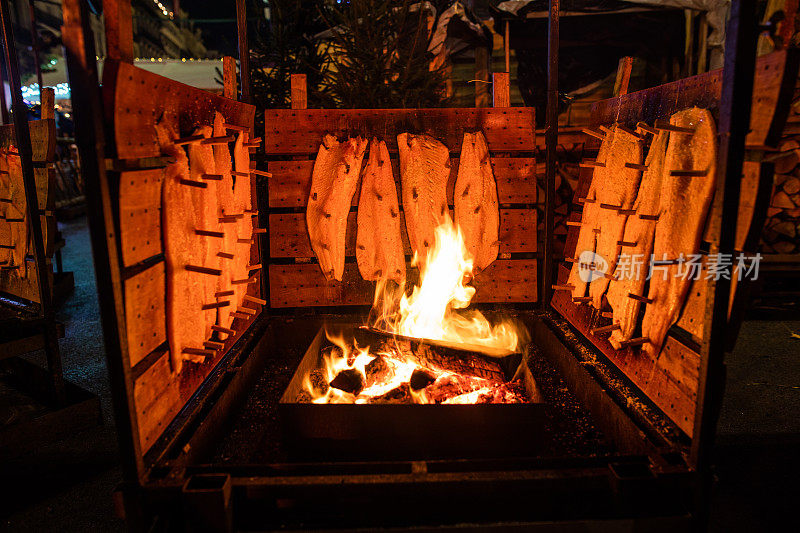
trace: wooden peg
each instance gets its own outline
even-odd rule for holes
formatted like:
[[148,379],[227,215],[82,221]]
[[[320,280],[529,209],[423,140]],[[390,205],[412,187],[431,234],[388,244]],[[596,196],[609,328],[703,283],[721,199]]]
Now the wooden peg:
[[644,171],[648,169],[648,166],[643,164],[627,163],[625,163],[625,167],[627,168]]
[[206,274],[210,275],[219,276],[222,274],[222,271],[219,269],[210,268],[206,267],[190,265],[186,265],[185,268],[188,271]]
[[657,120],[654,126],[656,130],[660,130],[673,132],[677,133],[694,134],[696,129],[692,128],[681,127],[673,125],[668,122],[661,120]]
[[13,245],[8,245],[2,244],[1,246],[0,244],[0,249],[11,249],[11,250],[15,249],[15,246]]
[[214,341],[204,341],[204,343],[203,343],[206,348],[219,350],[224,349],[225,345],[226,344]]
[[593,160],[591,161],[584,161],[579,163],[579,167],[584,168],[593,168],[598,167],[603,168],[606,166],[605,163],[599,162]]
[[261,143],[262,142],[254,142],[250,141],[252,142],[247,142],[243,143],[243,146],[250,148],[255,148],[260,147]]
[[235,330],[216,325],[212,325],[211,328],[214,332],[215,331],[229,335],[233,335],[237,333]]
[[600,234],[601,232],[600,228],[594,228],[592,231],[597,234]]
[[590,334],[595,335],[605,333],[609,333],[613,331],[621,329],[621,326],[618,324],[611,324],[611,325],[600,327],[594,328],[590,330]]
[[219,238],[224,238],[224,234],[223,232],[204,230],[196,229],[195,232],[196,235],[212,237]]
[[649,304],[653,303],[653,300],[648,298],[630,293],[628,293],[628,297],[630,298],[644,303]]
[[252,318],[252,316],[251,315],[236,311],[231,313],[231,316],[238,318],[241,318],[246,320]]
[[184,354],[193,355],[208,356],[212,357],[216,355],[216,351],[205,349],[187,348],[183,348],[182,351]]
[[226,144],[235,141],[235,137],[232,135],[225,135],[227,136],[208,137],[201,140],[201,145],[217,145]]
[[617,210],[621,209],[621,206],[618,206],[610,204],[605,203],[601,203],[599,207],[602,209],[613,210]]
[[587,204],[596,203],[596,199],[591,199],[587,198],[583,197],[585,198],[578,198],[577,200],[579,204]]
[[219,291],[215,292],[214,296],[218,298],[219,297],[230,296],[235,294],[235,290],[226,290],[224,291]]
[[633,338],[629,340],[619,342],[622,347],[638,346],[646,343],[650,343],[650,339],[647,337],[639,337],[637,338]]
[[603,133],[595,131],[589,128],[585,128],[581,130],[583,133],[596,138],[602,141],[605,140],[605,136]]
[[554,290],[564,290],[571,291],[575,289],[575,286],[570,284],[562,285],[555,285],[555,284],[550,287]]
[[636,210],[634,209],[621,209],[617,211],[619,215],[623,215],[627,216],[636,214]]
[[582,297],[573,297],[572,300],[575,303],[587,303],[592,301],[593,297],[589,296],[586,296]]
[[220,251],[217,254],[218,257],[226,259],[230,259],[229,260],[234,258],[234,255],[229,253]]
[[226,217],[221,217],[218,219],[219,223],[224,223],[222,224],[229,223],[236,223],[238,220],[238,218],[230,216],[224,216]]
[[179,183],[185,185],[200,188],[204,188],[204,189],[208,187],[208,183],[200,182],[183,178],[181,178],[180,180],[179,178]]
[[580,227],[582,226],[582,222],[574,221],[566,221],[566,224],[567,226]]
[[232,170],[231,175],[239,177],[250,177],[250,172],[241,172],[233,171]]
[[248,277],[249,278],[245,278],[236,280],[232,280],[230,284],[235,285],[247,284],[251,282],[252,278]]
[[250,131],[250,128],[248,127],[231,124],[226,123],[224,126],[225,129],[233,131],[248,132]]
[[222,180],[223,175],[219,174],[211,174],[205,173],[201,175],[201,179],[218,181]]
[[267,229],[265,228],[253,228],[253,232],[252,232],[254,235],[259,234],[263,234],[267,232]]
[[707,176],[709,170],[674,170],[670,171],[670,176],[677,177],[702,177]]
[[608,127],[604,125],[601,125],[600,124],[599,129],[606,134],[611,134],[612,132],[611,128]]
[[638,216],[641,220],[645,220],[658,221],[659,219],[659,215],[655,215],[639,214]]
[[219,301],[221,302],[217,302],[203,305],[201,308],[203,310],[207,310],[219,308],[226,307],[230,305],[230,301]]
[[201,135],[196,135],[188,137],[180,138],[176,139],[173,143],[174,145],[179,146],[195,143],[203,140],[205,136]]
[[244,212],[244,213],[249,214],[257,214],[258,212],[258,210],[256,209],[252,209],[253,208],[249,209],[245,209]]
[[24,218],[6,218],[6,221],[10,223],[13,222],[24,222]]
[[658,132],[658,130],[652,127],[643,122],[638,122],[637,125],[637,131],[640,130],[646,133],[653,134],[651,135],[656,135]]
[[625,247],[634,247],[638,244],[636,242],[622,241],[618,241],[617,244],[618,246]]
[[613,313],[609,311],[605,311],[600,313],[600,316],[604,318],[613,318]]
[[618,124],[617,129],[626,133],[640,140],[644,140],[644,137],[636,132],[624,126]]
[[249,271],[253,271],[258,270],[262,268],[262,264],[254,264],[250,265],[247,265],[247,270]]
[[242,244],[253,244],[253,242],[254,242],[252,238],[246,239],[242,238],[238,238],[237,241],[237,243]]
[[7,175],[10,173],[6,170],[0,170],[0,175]]
[[243,300],[247,301],[261,305],[266,305],[267,301],[263,299],[254,296],[248,295],[244,295]]
[[245,313],[249,315],[253,315],[257,314],[257,310],[250,308],[242,307],[238,307],[236,312],[240,312]]
[[252,174],[267,177],[272,177],[271,173],[255,169],[251,169],[250,172]]

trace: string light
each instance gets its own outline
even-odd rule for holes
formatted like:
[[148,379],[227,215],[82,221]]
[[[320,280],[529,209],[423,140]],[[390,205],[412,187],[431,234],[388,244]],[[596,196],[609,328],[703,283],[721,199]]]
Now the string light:
[[[31,104],[40,103],[40,91],[38,83],[34,83],[23,87],[21,89],[23,100]],[[70,87],[68,83],[63,82],[57,84],[53,87],[56,99],[57,98],[65,99],[70,97]]]

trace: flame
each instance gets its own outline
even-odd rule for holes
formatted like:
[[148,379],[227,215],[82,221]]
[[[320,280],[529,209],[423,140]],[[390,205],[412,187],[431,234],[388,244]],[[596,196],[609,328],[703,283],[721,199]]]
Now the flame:
[[[417,338],[446,341],[464,345],[482,346],[517,351],[520,339],[519,328],[510,319],[493,326],[479,310],[466,310],[475,293],[475,288],[466,284],[473,279],[473,260],[468,254],[461,230],[448,216],[444,223],[435,229],[435,243],[428,252],[420,277],[420,285],[414,287],[410,296],[394,284],[384,280],[379,281],[376,289],[373,310],[380,309],[372,325],[390,332]],[[413,265],[418,266],[420,262],[415,254]]]

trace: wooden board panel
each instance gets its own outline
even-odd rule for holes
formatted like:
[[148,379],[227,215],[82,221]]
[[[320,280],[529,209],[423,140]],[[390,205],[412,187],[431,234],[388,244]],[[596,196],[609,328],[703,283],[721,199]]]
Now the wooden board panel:
[[[365,281],[360,277],[356,263],[346,263],[342,282],[327,282],[316,264],[271,265],[269,270],[271,303],[273,307],[326,306],[329,305],[369,305],[373,302],[374,283]],[[535,302],[537,298],[537,261],[533,259],[521,259],[517,260],[497,260],[475,278],[474,285],[477,290],[473,303],[511,302]]]
[[106,116],[113,117],[113,130],[117,159],[129,159],[159,156],[159,152],[154,127],[157,120],[165,120],[173,125],[183,135],[188,135],[200,124],[212,125],[215,111],[222,113],[228,123],[252,128],[255,110],[253,106],[222,97],[157,75],[129,64],[107,59],[103,71],[103,91]]
[[[591,335],[590,330],[596,326],[590,306],[573,304],[569,291],[556,291],[551,301],[552,307],[563,316],[622,371],[668,416],[684,431],[691,436],[693,431],[694,415],[700,359],[699,354],[669,335],[665,341],[661,356],[655,361],[635,347],[616,351],[607,341],[605,335]],[[567,280],[569,269],[562,265],[559,268],[558,283],[563,284]]]
[[179,411],[182,405],[180,397],[180,378],[178,374],[171,374],[169,351],[164,351],[162,356],[137,379],[134,384],[134,402],[137,418],[140,444],[143,452],[149,449],[166,428],[169,423]]
[[434,109],[392,109],[366,110],[344,109],[278,110],[266,110],[264,146],[267,154],[316,154],[325,133],[339,136],[360,135],[370,138],[376,136],[386,142],[390,151],[397,152],[396,136],[402,132],[427,133],[442,141],[453,152],[460,151],[464,131],[483,130],[490,151],[517,152],[532,152],[536,150],[533,108],[461,108],[455,109],[438,108]]
[[119,196],[120,242],[123,266],[130,266],[162,252],[161,225],[161,187],[164,175],[164,169],[151,169],[147,170],[124,172],[119,175]]
[[[31,159],[35,162],[53,162],[55,155],[56,133],[54,119],[46,119],[44,120],[34,120],[29,122],[29,128],[33,155]],[[16,145],[16,137],[13,123],[8,125],[0,125],[0,147],[5,148],[12,145]]]
[[[271,214],[269,219],[270,257],[289,257],[308,258],[314,256],[308,236],[304,213],[289,213],[285,214]],[[501,241],[499,253],[530,252],[537,252],[537,213],[535,209],[500,209],[499,241]],[[357,231],[356,219],[357,213],[352,211],[348,217],[348,222],[344,255],[354,257]],[[401,211],[401,232],[406,255],[412,254],[406,231],[403,213]]]
[[[616,122],[631,126],[642,120],[651,125],[655,119],[666,119],[675,112],[694,106],[709,109],[716,114],[721,93],[723,70],[719,69],[652,88],[597,102],[592,107],[590,121],[592,125],[609,124]],[[751,112],[751,130],[745,142],[751,146],[772,145],[778,141],[780,117],[776,116],[776,109],[783,107],[778,105],[779,99],[790,97],[785,90],[789,81],[793,86],[797,71],[797,57],[794,51],[788,52],[783,50],[760,57],[757,62],[754,84],[753,105]]]
[[[273,174],[269,181],[269,207],[290,207],[305,208],[310,193],[311,179],[314,163],[313,159],[300,161],[273,161],[268,163],[268,170]],[[537,200],[536,173],[536,164],[534,158],[493,157],[491,161],[498,189],[498,200],[500,204],[535,204]],[[459,162],[458,158],[452,158],[451,163],[451,172],[447,187],[448,203],[453,204],[453,191]],[[392,159],[392,168],[398,188],[398,198],[401,198],[398,159]],[[359,192],[357,191],[352,200],[352,205],[357,206],[359,201]]]
[[161,262],[143,271],[124,281],[124,287],[126,327],[130,365],[134,366],[149,353],[166,341],[165,288],[165,264]]
[[[29,300],[36,303],[40,303],[41,301],[38,285],[38,271],[31,255],[27,259],[27,275],[23,277],[18,274],[16,270],[8,270],[4,269],[0,270],[0,292],[12,296]],[[52,291],[53,283],[52,267],[48,270],[50,278],[50,286]]]

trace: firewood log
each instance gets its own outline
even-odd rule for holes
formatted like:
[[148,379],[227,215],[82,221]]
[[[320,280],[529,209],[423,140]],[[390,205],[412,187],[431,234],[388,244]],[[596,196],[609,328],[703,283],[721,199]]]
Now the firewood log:
[[330,383],[331,387],[356,395],[357,395],[364,389],[365,383],[364,375],[356,369],[345,369],[347,370],[340,371],[334,379]]

